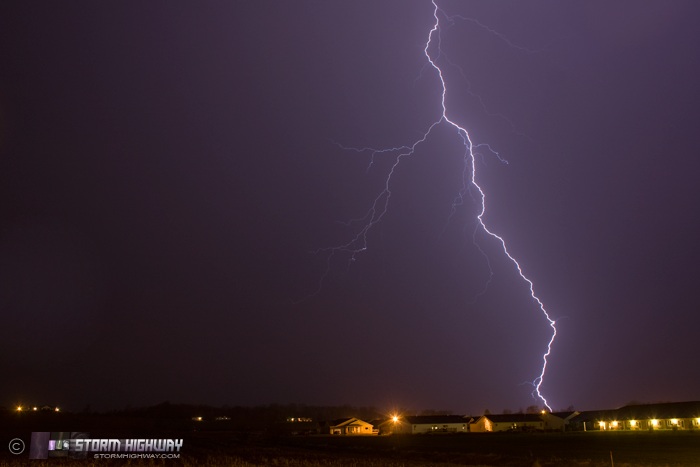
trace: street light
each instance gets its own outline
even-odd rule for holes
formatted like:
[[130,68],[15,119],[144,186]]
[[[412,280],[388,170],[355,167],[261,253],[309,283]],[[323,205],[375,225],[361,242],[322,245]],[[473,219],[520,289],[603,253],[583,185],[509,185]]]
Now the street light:
[[397,415],[399,414],[395,414],[391,416],[391,420],[393,424],[392,433],[393,434],[397,433],[397,427],[400,420],[400,417]]

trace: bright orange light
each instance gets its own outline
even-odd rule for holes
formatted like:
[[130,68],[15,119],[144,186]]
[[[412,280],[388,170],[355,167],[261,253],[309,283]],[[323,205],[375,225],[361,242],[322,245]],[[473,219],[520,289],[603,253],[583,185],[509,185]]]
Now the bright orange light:
[[603,421],[599,422],[599,425],[602,427],[606,426],[605,425],[605,423],[606,422]]
[[678,425],[678,419],[671,419],[671,423],[674,425]]
[[612,427],[616,427],[618,426],[618,422],[617,421],[613,421],[612,423]]
[[57,406],[54,410],[56,411],[54,412],[59,412],[60,410],[59,406],[58,408]]
[[636,426],[636,422],[637,424],[636,420],[630,420],[630,426],[634,426],[632,427]]
[[393,416],[392,417],[392,421],[395,423],[397,423],[399,419],[399,417],[395,415]]
[[23,407],[22,406],[18,406],[17,405],[16,410],[19,412],[23,411]]
[[651,420],[652,427],[653,426],[657,426],[658,424],[658,420],[655,419]]
[[32,409],[33,411],[37,411],[39,409],[37,407],[33,407]]

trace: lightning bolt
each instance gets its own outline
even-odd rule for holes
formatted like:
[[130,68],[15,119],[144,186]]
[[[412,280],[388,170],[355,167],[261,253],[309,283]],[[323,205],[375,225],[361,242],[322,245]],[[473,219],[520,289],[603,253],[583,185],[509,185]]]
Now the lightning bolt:
[[[391,188],[394,172],[404,158],[413,155],[419,145],[427,140],[433,130],[439,125],[447,125],[452,127],[460,138],[464,147],[464,183],[454,201],[450,218],[455,212],[457,207],[463,203],[463,198],[470,186],[475,188],[478,193],[481,209],[476,217],[477,223],[473,238],[474,243],[487,260],[491,274],[484,289],[477,296],[484,294],[493,275],[488,257],[476,240],[476,234],[480,229],[499,243],[505,256],[511,261],[519,275],[528,287],[532,298],[537,304],[541,313],[551,328],[552,333],[542,357],[542,366],[539,375],[530,383],[533,387],[533,398],[535,394],[551,412],[551,407],[541,391],[547,368],[548,361],[557,332],[556,323],[551,317],[540,298],[535,294],[533,282],[524,273],[520,264],[509,251],[504,238],[490,229],[484,219],[486,212],[486,194],[477,181],[476,160],[479,148],[485,148],[500,161],[507,164],[506,160],[486,143],[474,144],[468,131],[449,117],[446,103],[447,95],[447,87],[443,72],[437,61],[442,56],[447,63],[451,63],[444,55],[440,47],[441,15],[450,26],[457,19],[471,22],[494,34],[510,46],[530,53],[534,51],[513,45],[506,37],[486,26],[476,20],[460,16],[449,16],[438,7],[437,0],[432,0],[434,23],[428,34],[424,49],[424,54],[427,60],[426,66],[433,69],[438,74],[441,90],[441,112],[437,120],[432,123],[419,139],[408,145],[380,149],[371,147],[357,148],[346,147],[336,143],[342,149],[372,155],[367,171],[371,168],[377,155],[395,155],[395,159],[387,175],[383,189],[375,198],[367,213],[362,218],[351,221],[345,225],[360,224],[359,230],[347,243],[334,247],[319,249],[315,253],[327,253],[326,266],[314,295],[320,292],[324,281],[330,270],[332,258],[338,253],[345,252],[349,256],[349,265],[356,260],[358,255],[368,249],[368,233],[382,220],[388,209],[392,193]],[[431,54],[431,49],[436,49],[437,55]]]

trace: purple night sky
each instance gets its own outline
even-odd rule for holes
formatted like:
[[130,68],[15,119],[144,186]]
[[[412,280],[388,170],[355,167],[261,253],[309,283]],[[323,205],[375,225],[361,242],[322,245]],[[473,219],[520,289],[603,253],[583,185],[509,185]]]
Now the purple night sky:
[[[337,146],[385,148],[413,144],[440,115],[440,82],[422,52],[434,20],[431,1],[188,1],[32,2],[20,0],[0,4],[0,307],[4,330],[0,345],[0,407],[20,402],[103,409],[153,404],[163,401],[237,405],[284,403],[372,405],[378,408],[449,409],[457,413],[514,410],[536,404],[529,382],[538,376],[550,329],[500,246],[480,231],[472,241],[479,207],[475,191],[451,214],[453,200],[461,188],[464,151],[452,127],[442,124],[393,173],[388,213],[368,234],[368,248],[351,263],[347,254],[336,254],[317,294],[328,256],[313,251],[347,243],[361,226],[347,221],[363,217],[384,185],[396,155],[357,153]],[[489,144],[508,164],[483,148],[477,152],[477,178],[487,197],[486,224],[505,239],[559,330],[542,389],[552,408],[598,409],[639,402],[698,400],[700,384],[696,361],[700,312],[695,290],[700,280],[700,63],[697,1],[438,0],[442,13],[441,45],[449,117],[468,130],[475,144]]]

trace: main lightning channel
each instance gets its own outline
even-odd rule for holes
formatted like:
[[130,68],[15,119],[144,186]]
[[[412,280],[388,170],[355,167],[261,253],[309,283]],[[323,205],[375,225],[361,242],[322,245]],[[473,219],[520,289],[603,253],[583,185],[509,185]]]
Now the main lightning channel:
[[[465,150],[465,168],[472,167],[467,180],[478,192],[481,199],[481,210],[477,216],[478,222],[475,232],[480,228],[489,236],[498,241],[506,257],[512,262],[521,278],[527,283],[532,298],[536,303],[552,330],[552,334],[547,344],[546,352],[542,355],[542,365],[540,373],[531,383],[534,388],[533,395],[540,398],[548,410],[552,410],[541,390],[544,380],[548,362],[557,333],[556,323],[550,316],[540,298],[535,294],[533,282],[524,274],[521,265],[509,251],[504,238],[489,229],[484,220],[486,212],[486,194],[477,182],[475,148],[486,147],[502,162],[507,163],[498,153],[485,144],[474,145],[467,130],[449,118],[446,104],[447,88],[443,71],[436,62],[442,53],[440,45],[440,13],[448,22],[454,19],[447,15],[438,7],[437,0],[431,0],[435,22],[429,33],[425,44],[424,53],[431,67],[438,73],[441,89],[441,105],[442,111],[438,119],[432,123],[424,134],[412,144],[383,149],[369,148],[348,148],[336,143],[340,147],[345,150],[371,153],[371,159],[368,170],[373,166],[375,156],[382,154],[396,154],[396,158],[389,171],[382,191],[378,194],[367,213],[362,218],[351,221],[351,223],[365,221],[357,233],[347,243],[334,247],[318,249],[316,253],[327,252],[326,268],[319,281],[317,290],[312,295],[319,293],[326,277],[330,270],[331,262],[336,253],[345,252],[349,254],[349,263],[354,262],[359,254],[367,250],[368,234],[382,219],[387,211],[392,193],[391,188],[393,175],[403,158],[414,154],[417,146],[426,141],[435,127],[443,123],[452,126],[462,140]],[[463,186],[453,205],[453,213],[457,204],[461,204],[467,186]],[[429,49],[436,43],[437,56],[433,57]],[[474,238],[475,244],[489,262],[488,257],[478,244]],[[479,295],[487,292],[485,288]]]
[[[433,15],[436,21],[430,31],[424,50],[425,55],[430,64],[437,72],[442,90],[441,95],[441,101],[442,113],[439,122],[443,121],[454,127],[462,139],[464,143],[471,167],[470,182],[478,191],[481,198],[481,210],[477,217],[480,226],[487,234],[499,242],[505,254],[515,266],[520,276],[528,285],[531,296],[548,322],[552,330],[552,335],[547,345],[547,349],[542,358],[543,362],[541,371],[538,377],[533,380],[534,391],[548,409],[552,410],[541,390],[547,368],[548,358],[551,354],[552,346],[557,334],[556,322],[550,316],[540,298],[535,294],[533,282],[524,274],[521,266],[514,256],[509,252],[504,238],[500,236],[488,228],[484,220],[484,216],[486,212],[486,194],[476,180],[476,161],[473,149],[474,145],[467,130],[448,117],[446,103],[447,86],[443,75],[443,71],[430,54],[429,50],[435,34],[439,35],[440,25],[440,9],[435,0],[431,0],[434,7]],[[438,53],[441,52],[438,38]]]

